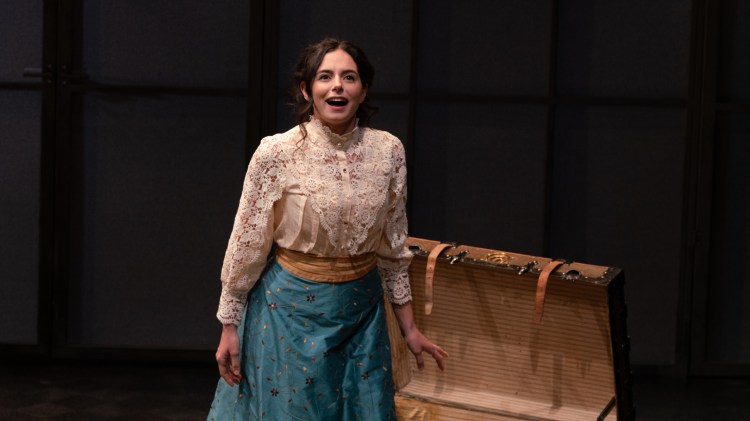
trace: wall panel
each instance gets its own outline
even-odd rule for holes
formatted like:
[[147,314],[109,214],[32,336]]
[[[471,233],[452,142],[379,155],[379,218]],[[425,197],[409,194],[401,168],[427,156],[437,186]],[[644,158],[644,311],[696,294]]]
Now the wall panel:
[[682,110],[630,107],[563,107],[556,113],[556,123],[551,212],[551,255],[575,260],[624,268],[626,272],[629,332],[632,338],[632,360],[643,364],[673,364],[675,356],[679,281],[681,258],[684,167],[684,136],[685,114]]
[[84,124],[78,140],[82,145],[80,204],[74,213],[70,231],[74,242],[71,259],[69,342],[75,346],[138,348],[212,349],[218,339],[218,323],[214,316],[221,286],[219,280],[221,265],[239,198],[246,164],[244,98],[169,97],[149,98],[91,94],[83,98]]
[[41,141],[39,124],[41,120],[41,95],[36,92],[14,91],[0,91],[0,343],[17,344],[37,344],[39,268],[40,207]]

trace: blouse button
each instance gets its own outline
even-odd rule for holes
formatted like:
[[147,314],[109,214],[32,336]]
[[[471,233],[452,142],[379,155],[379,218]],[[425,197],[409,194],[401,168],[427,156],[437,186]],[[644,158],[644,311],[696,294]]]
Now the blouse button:
[[345,174],[347,172],[346,168],[344,168],[343,171]]

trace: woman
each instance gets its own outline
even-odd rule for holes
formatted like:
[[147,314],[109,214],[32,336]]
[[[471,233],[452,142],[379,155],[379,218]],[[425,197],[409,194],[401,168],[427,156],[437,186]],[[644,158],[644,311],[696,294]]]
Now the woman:
[[[433,356],[441,370],[447,353],[424,337],[413,322],[408,274],[410,255],[404,244],[407,235],[405,158],[401,142],[391,134],[367,127],[374,110],[366,100],[375,73],[361,49],[346,41],[327,39],[306,47],[295,69],[294,96],[299,125],[286,132],[263,139],[250,162],[222,271],[222,292],[217,316],[224,326],[216,355],[221,377],[208,419],[223,420],[238,419],[372,420],[395,419],[389,343],[383,304],[384,289],[393,306],[401,331],[420,368],[424,367],[423,352]],[[277,247],[273,259],[265,260],[274,243]]]

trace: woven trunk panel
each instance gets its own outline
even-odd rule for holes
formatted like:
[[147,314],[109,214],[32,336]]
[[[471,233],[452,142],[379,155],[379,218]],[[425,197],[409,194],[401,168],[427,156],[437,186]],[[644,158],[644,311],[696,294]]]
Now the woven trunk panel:
[[[391,314],[391,337],[393,342],[394,378],[399,389],[397,404],[400,420],[499,420],[512,419],[545,420],[594,420],[615,394],[606,287],[592,283],[565,281],[551,277],[547,290],[543,321],[540,326],[532,322],[537,276],[527,274],[522,276],[509,270],[458,263],[454,265],[439,260],[435,273],[433,313],[429,316],[424,315],[424,285],[425,257],[415,257],[410,269],[416,321],[421,330],[449,353],[445,372],[440,372],[428,356],[425,370],[418,371],[400,336]],[[614,410],[606,420],[617,419]]]

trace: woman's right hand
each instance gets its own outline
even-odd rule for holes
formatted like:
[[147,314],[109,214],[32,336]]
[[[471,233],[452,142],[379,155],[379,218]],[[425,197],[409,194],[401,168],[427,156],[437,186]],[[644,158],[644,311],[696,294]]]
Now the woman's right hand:
[[220,342],[216,354],[216,359],[221,377],[231,386],[240,383],[241,377],[239,355],[240,344],[236,326],[233,324],[223,325]]

